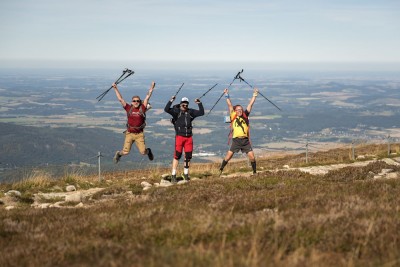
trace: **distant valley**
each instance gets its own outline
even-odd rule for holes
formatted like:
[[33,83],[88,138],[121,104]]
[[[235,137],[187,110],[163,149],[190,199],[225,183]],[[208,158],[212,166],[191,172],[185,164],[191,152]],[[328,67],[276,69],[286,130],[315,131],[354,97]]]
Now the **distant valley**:
[[[112,89],[101,102],[97,102],[96,97],[109,87],[118,74],[113,71],[92,72],[50,71],[43,70],[28,74],[11,72],[3,69],[0,73],[0,125],[1,169],[18,167],[78,163],[85,160],[96,165],[96,156],[99,151],[104,155],[104,163],[115,169],[111,161],[114,152],[122,147],[126,116]],[[262,97],[258,97],[251,115],[251,137],[254,148],[261,154],[277,151],[303,151],[306,142],[311,142],[320,149],[327,144],[342,144],[354,142],[384,142],[390,134],[391,142],[397,142],[400,135],[400,80],[391,75],[322,73],[292,74],[248,71],[246,78],[258,87],[261,92],[281,108],[282,112],[278,110]],[[227,149],[229,125],[222,121],[227,114],[225,99],[221,99],[210,114],[208,113],[232,78],[224,72],[203,75],[156,72],[133,75],[119,86],[124,99],[129,99],[133,95],[145,96],[152,80],[157,83],[151,102],[153,108],[147,112],[146,143],[155,151],[156,159],[152,166],[169,164],[173,153],[174,133],[167,114],[163,110],[166,103],[177,90],[181,83],[186,82],[176,99],[186,96],[191,100],[190,107],[197,108],[193,101],[218,82],[216,87],[201,99],[208,115],[195,119],[195,153],[211,153],[221,158]],[[230,89],[232,101],[247,106],[252,90],[246,84],[236,81]],[[134,149],[133,154],[126,158],[127,168],[148,163]],[[206,160],[199,157],[193,160]]]

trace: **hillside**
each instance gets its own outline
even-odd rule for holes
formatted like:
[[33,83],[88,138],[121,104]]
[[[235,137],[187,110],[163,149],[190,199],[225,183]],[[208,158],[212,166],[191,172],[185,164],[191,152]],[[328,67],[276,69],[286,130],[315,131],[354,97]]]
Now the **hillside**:
[[119,143],[115,133],[101,129],[62,127],[58,128],[42,127],[22,126],[10,123],[0,123],[0,142],[1,148],[0,161],[3,165],[8,164],[19,166],[29,165],[56,164],[79,161],[95,155],[100,151],[107,152],[116,150],[115,146]]
[[[112,161],[115,151],[121,149],[124,139],[122,131],[118,133],[100,128],[57,127],[41,126],[43,127],[25,126],[9,123],[0,123],[0,181],[18,180],[17,176],[28,171],[24,168],[35,167],[46,167],[56,173],[62,173],[66,166],[83,162],[89,164],[97,164],[97,157],[99,151],[103,155],[102,166],[103,170],[108,170],[116,168]],[[146,138],[146,142],[153,145],[151,147],[153,152],[157,157],[157,161],[151,162],[154,164],[164,164],[171,161],[170,153],[166,153],[165,147],[153,144],[158,144],[153,136],[149,134]],[[137,147],[133,146],[131,155],[123,160],[117,167],[121,170],[140,166],[143,158],[147,161],[147,157],[142,157],[137,151]],[[167,147],[174,147],[172,144]],[[19,167],[18,171],[14,170]]]
[[[96,156],[99,151],[105,156],[105,163],[112,163],[112,159],[116,150],[120,150],[124,142],[123,127],[121,123],[120,132],[116,132],[98,127],[53,127],[40,125],[40,127],[20,125],[12,123],[4,123],[0,122],[0,157],[0,167],[17,167],[45,165],[52,165],[74,163],[85,161]],[[170,163],[171,159],[171,149],[173,149],[174,143],[172,127],[161,127],[171,130],[167,133],[156,134],[151,131],[154,129],[150,126],[146,128],[146,144],[151,147],[153,152],[157,157],[157,163]],[[137,155],[137,148],[133,146],[131,155],[123,161],[133,163],[142,157]],[[226,135],[223,134],[224,145],[226,146]],[[195,140],[203,140],[201,135]]]
[[[102,182],[95,176],[84,176],[77,173],[67,173],[57,180],[51,179],[44,173],[33,173],[30,179],[10,184],[0,184],[0,244],[2,251],[0,258],[0,266],[111,266],[314,266],[396,266],[400,257],[399,221],[400,185],[400,170],[397,153],[389,158],[385,157],[385,146],[371,145],[358,149],[361,161],[349,161],[349,150],[337,149],[310,155],[313,164],[304,164],[304,155],[287,155],[258,159],[258,175],[250,177],[247,162],[229,163],[223,175],[218,177],[218,164],[193,164],[192,169],[192,181],[172,186],[160,179],[169,169],[156,168],[139,171],[109,172],[104,174]],[[72,185],[78,190],[68,192]]]

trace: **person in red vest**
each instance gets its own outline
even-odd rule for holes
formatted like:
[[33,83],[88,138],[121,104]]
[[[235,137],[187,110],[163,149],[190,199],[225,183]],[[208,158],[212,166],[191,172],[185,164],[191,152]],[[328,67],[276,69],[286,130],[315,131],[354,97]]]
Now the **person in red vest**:
[[154,158],[153,154],[150,148],[146,148],[145,142],[144,129],[146,125],[145,118],[146,120],[146,111],[148,110],[149,100],[152,94],[153,90],[155,86],[155,82],[152,82],[151,86],[144,100],[142,101],[139,96],[133,96],[131,104],[128,104],[122,97],[115,82],[112,86],[114,89],[117,97],[120,102],[125,110],[127,114],[127,128],[125,132],[125,139],[122,151],[116,151],[114,158],[114,163],[118,163],[121,157],[128,155],[131,149],[133,143],[135,143],[139,151],[143,155],[147,155],[151,162]]
[[221,164],[220,169],[220,173],[221,175],[224,168],[236,152],[242,151],[242,153],[246,153],[251,163],[253,174],[256,174],[256,162],[253,150],[250,142],[249,135],[249,131],[250,129],[248,116],[249,116],[253,105],[258,95],[258,89],[254,87],[253,95],[245,111],[241,105],[237,105],[233,106],[230,99],[229,94],[229,90],[227,89],[224,90],[226,100],[230,114],[231,131],[232,139],[232,143],[229,150],[226,155]]

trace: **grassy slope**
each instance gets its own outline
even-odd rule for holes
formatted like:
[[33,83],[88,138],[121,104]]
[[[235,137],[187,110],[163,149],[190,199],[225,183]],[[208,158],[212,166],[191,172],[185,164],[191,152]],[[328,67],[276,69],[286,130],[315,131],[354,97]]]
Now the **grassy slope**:
[[[400,169],[380,162],[361,168],[346,168],[318,177],[296,171],[265,172],[253,178],[238,175],[232,178],[218,178],[216,174],[217,165],[193,165],[193,173],[202,173],[206,170],[213,175],[188,184],[166,188],[156,188],[142,192],[140,185],[143,176],[152,182],[159,181],[159,176],[168,170],[158,169],[141,172],[107,173],[106,182],[98,183],[95,177],[78,177],[66,175],[57,181],[39,178],[14,184],[1,185],[2,192],[12,189],[23,191],[23,198],[27,204],[32,193],[47,190],[55,185],[75,184],[83,188],[103,186],[108,193],[122,193],[130,189],[136,197],[127,197],[122,194],[90,206],[86,209],[32,209],[27,205],[7,212],[0,207],[0,266],[31,266],[184,266],[371,266],[381,265],[394,266],[400,264],[400,207],[400,179],[376,180],[366,179],[370,171],[377,173],[383,168]],[[303,165],[303,159],[298,155],[259,161],[259,167],[273,169],[284,164]],[[348,160],[348,150],[338,150],[313,155],[314,162],[338,163]],[[386,146],[365,147],[365,151],[384,155]],[[233,172],[242,167],[247,168],[245,163],[228,164],[227,172]]]

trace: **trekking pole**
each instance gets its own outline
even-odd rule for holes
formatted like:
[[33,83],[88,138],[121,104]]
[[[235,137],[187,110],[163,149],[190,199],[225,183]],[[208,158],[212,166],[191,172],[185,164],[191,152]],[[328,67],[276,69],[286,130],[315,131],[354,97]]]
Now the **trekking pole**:
[[257,92],[268,101],[279,110],[282,111],[279,107],[272,102],[260,92]]
[[176,97],[178,93],[179,93],[182,88],[184,84],[183,82],[182,84],[179,88],[177,92],[176,92],[174,96]]
[[[258,93],[264,98],[268,101],[279,110],[282,111],[281,109],[266,97],[259,91]],[[244,79],[240,76],[240,73],[238,77],[239,80],[244,82],[250,87],[253,89],[255,88]]]
[[237,74],[228,87],[229,90],[229,88],[236,79],[240,79],[241,78],[240,74],[243,73],[244,70],[242,68],[242,70],[237,73]]
[[[133,74],[134,74],[134,71],[130,70],[126,68],[123,72],[123,73],[115,82],[115,84],[118,84]],[[97,97],[98,101],[98,102],[103,99],[106,94],[112,89],[112,85],[110,88]],[[122,77],[127,73],[129,74],[125,76],[126,77]]]
[[207,115],[208,116],[217,104],[223,96],[224,95],[224,91],[210,110]]
[[117,84],[121,83],[121,82],[133,74],[134,74],[134,71],[130,70],[127,71],[128,73],[129,74],[117,82],[115,83]]
[[[227,89],[231,88],[230,87],[236,79],[239,79],[240,75],[243,71],[243,68],[242,70],[238,72],[232,81],[229,85]],[[210,110],[207,115],[208,116],[220,100],[224,94],[223,92],[221,95],[213,106]]]
[[[112,85],[110,88],[105,91],[97,97],[95,98],[100,100],[97,101],[100,101],[108,92],[108,91],[112,89]],[[127,73],[125,72],[129,72],[128,71],[127,67],[124,71],[123,69],[123,72],[121,76],[115,81],[115,83],[119,82],[119,80]]]
[[[241,73],[243,73],[243,68],[242,70],[238,72],[232,81],[229,85],[227,89],[229,89],[233,83],[236,79],[239,79]],[[213,106],[210,110],[207,115],[208,116],[220,100],[223,97],[224,93],[221,94],[221,95]]]
[[217,82],[216,84],[206,91],[203,95],[196,99],[200,99],[199,100],[209,92],[215,87],[219,84]]
[[[123,72],[121,76],[113,83],[118,84],[133,74],[134,74],[134,71],[131,70],[126,68]],[[105,91],[97,97],[96,96],[96,100],[97,98],[99,103],[104,97],[113,87],[111,86],[110,88]],[[127,75],[125,74],[128,73]]]

